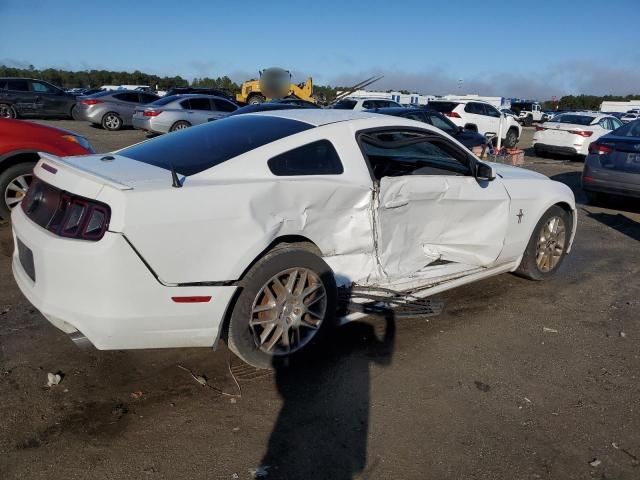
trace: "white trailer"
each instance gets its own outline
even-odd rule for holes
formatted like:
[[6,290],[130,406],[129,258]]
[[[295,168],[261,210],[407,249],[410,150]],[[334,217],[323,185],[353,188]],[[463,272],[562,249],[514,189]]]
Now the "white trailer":
[[633,109],[640,109],[640,99],[635,100],[625,101],[605,101],[601,103],[600,111],[605,112],[616,112],[625,113]]
[[406,106],[419,105],[426,105],[430,99],[434,99],[436,97],[432,95],[424,95],[416,93],[406,94],[396,91],[388,92],[378,91],[358,90],[349,94],[349,98],[376,98],[394,101]]

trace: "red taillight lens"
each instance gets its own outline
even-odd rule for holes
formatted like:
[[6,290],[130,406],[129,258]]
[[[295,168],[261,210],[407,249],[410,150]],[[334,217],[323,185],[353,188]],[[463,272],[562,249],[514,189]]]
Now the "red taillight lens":
[[596,142],[594,142],[589,145],[589,149],[588,150],[590,154],[601,154],[599,155],[607,154],[613,151],[614,149],[606,145],[600,144]]
[[148,117],[155,117],[161,114],[162,112],[163,111],[151,110],[146,110],[143,112],[143,116]]
[[542,131],[547,130],[544,127],[537,125],[535,127],[536,132],[537,131]]
[[92,200],[79,197],[64,193],[61,198],[59,205],[47,229],[61,236],[86,240],[96,241],[102,238],[108,227],[110,216],[110,208],[106,205]]
[[571,132],[569,133],[574,134],[587,138],[585,137],[590,137],[593,133],[592,131],[574,130],[569,131]]
[[459,114],[456,112],[444,112],[444,115],[451,118],[461,118]]
[[103,101],[95,99],[84,99],[86,100],[82,100],[81,103],[88,106],[97,104],[104,103]]

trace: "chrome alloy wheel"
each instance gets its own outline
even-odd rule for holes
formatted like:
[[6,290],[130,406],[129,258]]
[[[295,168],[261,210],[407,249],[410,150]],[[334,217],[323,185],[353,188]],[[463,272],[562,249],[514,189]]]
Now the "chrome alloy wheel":
[[258,292],[252,306],[249,324],[256,345],[262,351],[270,355],[287,355],[298,351],[311,341],[316,334],[325,318],[327,306],[327,294],[324,285],[316,273],[306,268],[291,268],[278,273],[266,282]]
[[22,200],[26,194],[33,178],[32,174],[24,174],[13,179],[7,186],[4,193],[4,199],[5,203],[10,210],[16,207]]
[[119,128],[121,123],[121,122],[120,118],[116,115],[112,114],[108,114],[104,121],[104,125],[109,129],[111,130],[115,130]]
[[566,243],[566,228],[564,220],[559,216],[550,217],[541,230],[537,243],[536,256],[536,263],[539,270],[544,273],[552,271],[556,267],[565,251]]

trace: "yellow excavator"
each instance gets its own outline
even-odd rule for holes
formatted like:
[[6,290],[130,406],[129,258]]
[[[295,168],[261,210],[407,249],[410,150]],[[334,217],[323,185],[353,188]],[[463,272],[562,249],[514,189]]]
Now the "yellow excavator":
[[255,104],[259,104],[271,99],[275,99],[291,97],[315,103],[317,102],[313,95],[313,81],[310,76],[305,82],[299,84],[291,83],[291,73],[287,70],[275,67],[259,71],[260,78],[247,81],[242,84],[240,93],[235,94],[237,103]]

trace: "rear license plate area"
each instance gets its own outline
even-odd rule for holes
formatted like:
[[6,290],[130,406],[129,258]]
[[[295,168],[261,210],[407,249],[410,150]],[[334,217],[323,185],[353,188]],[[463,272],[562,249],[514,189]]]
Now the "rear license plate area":
[[23,269],[32,281],[36,282],[36,277],[35,270],[33,253],[31,249],[29,249],[19,238],[17,239],[18,253],[20,263]]

